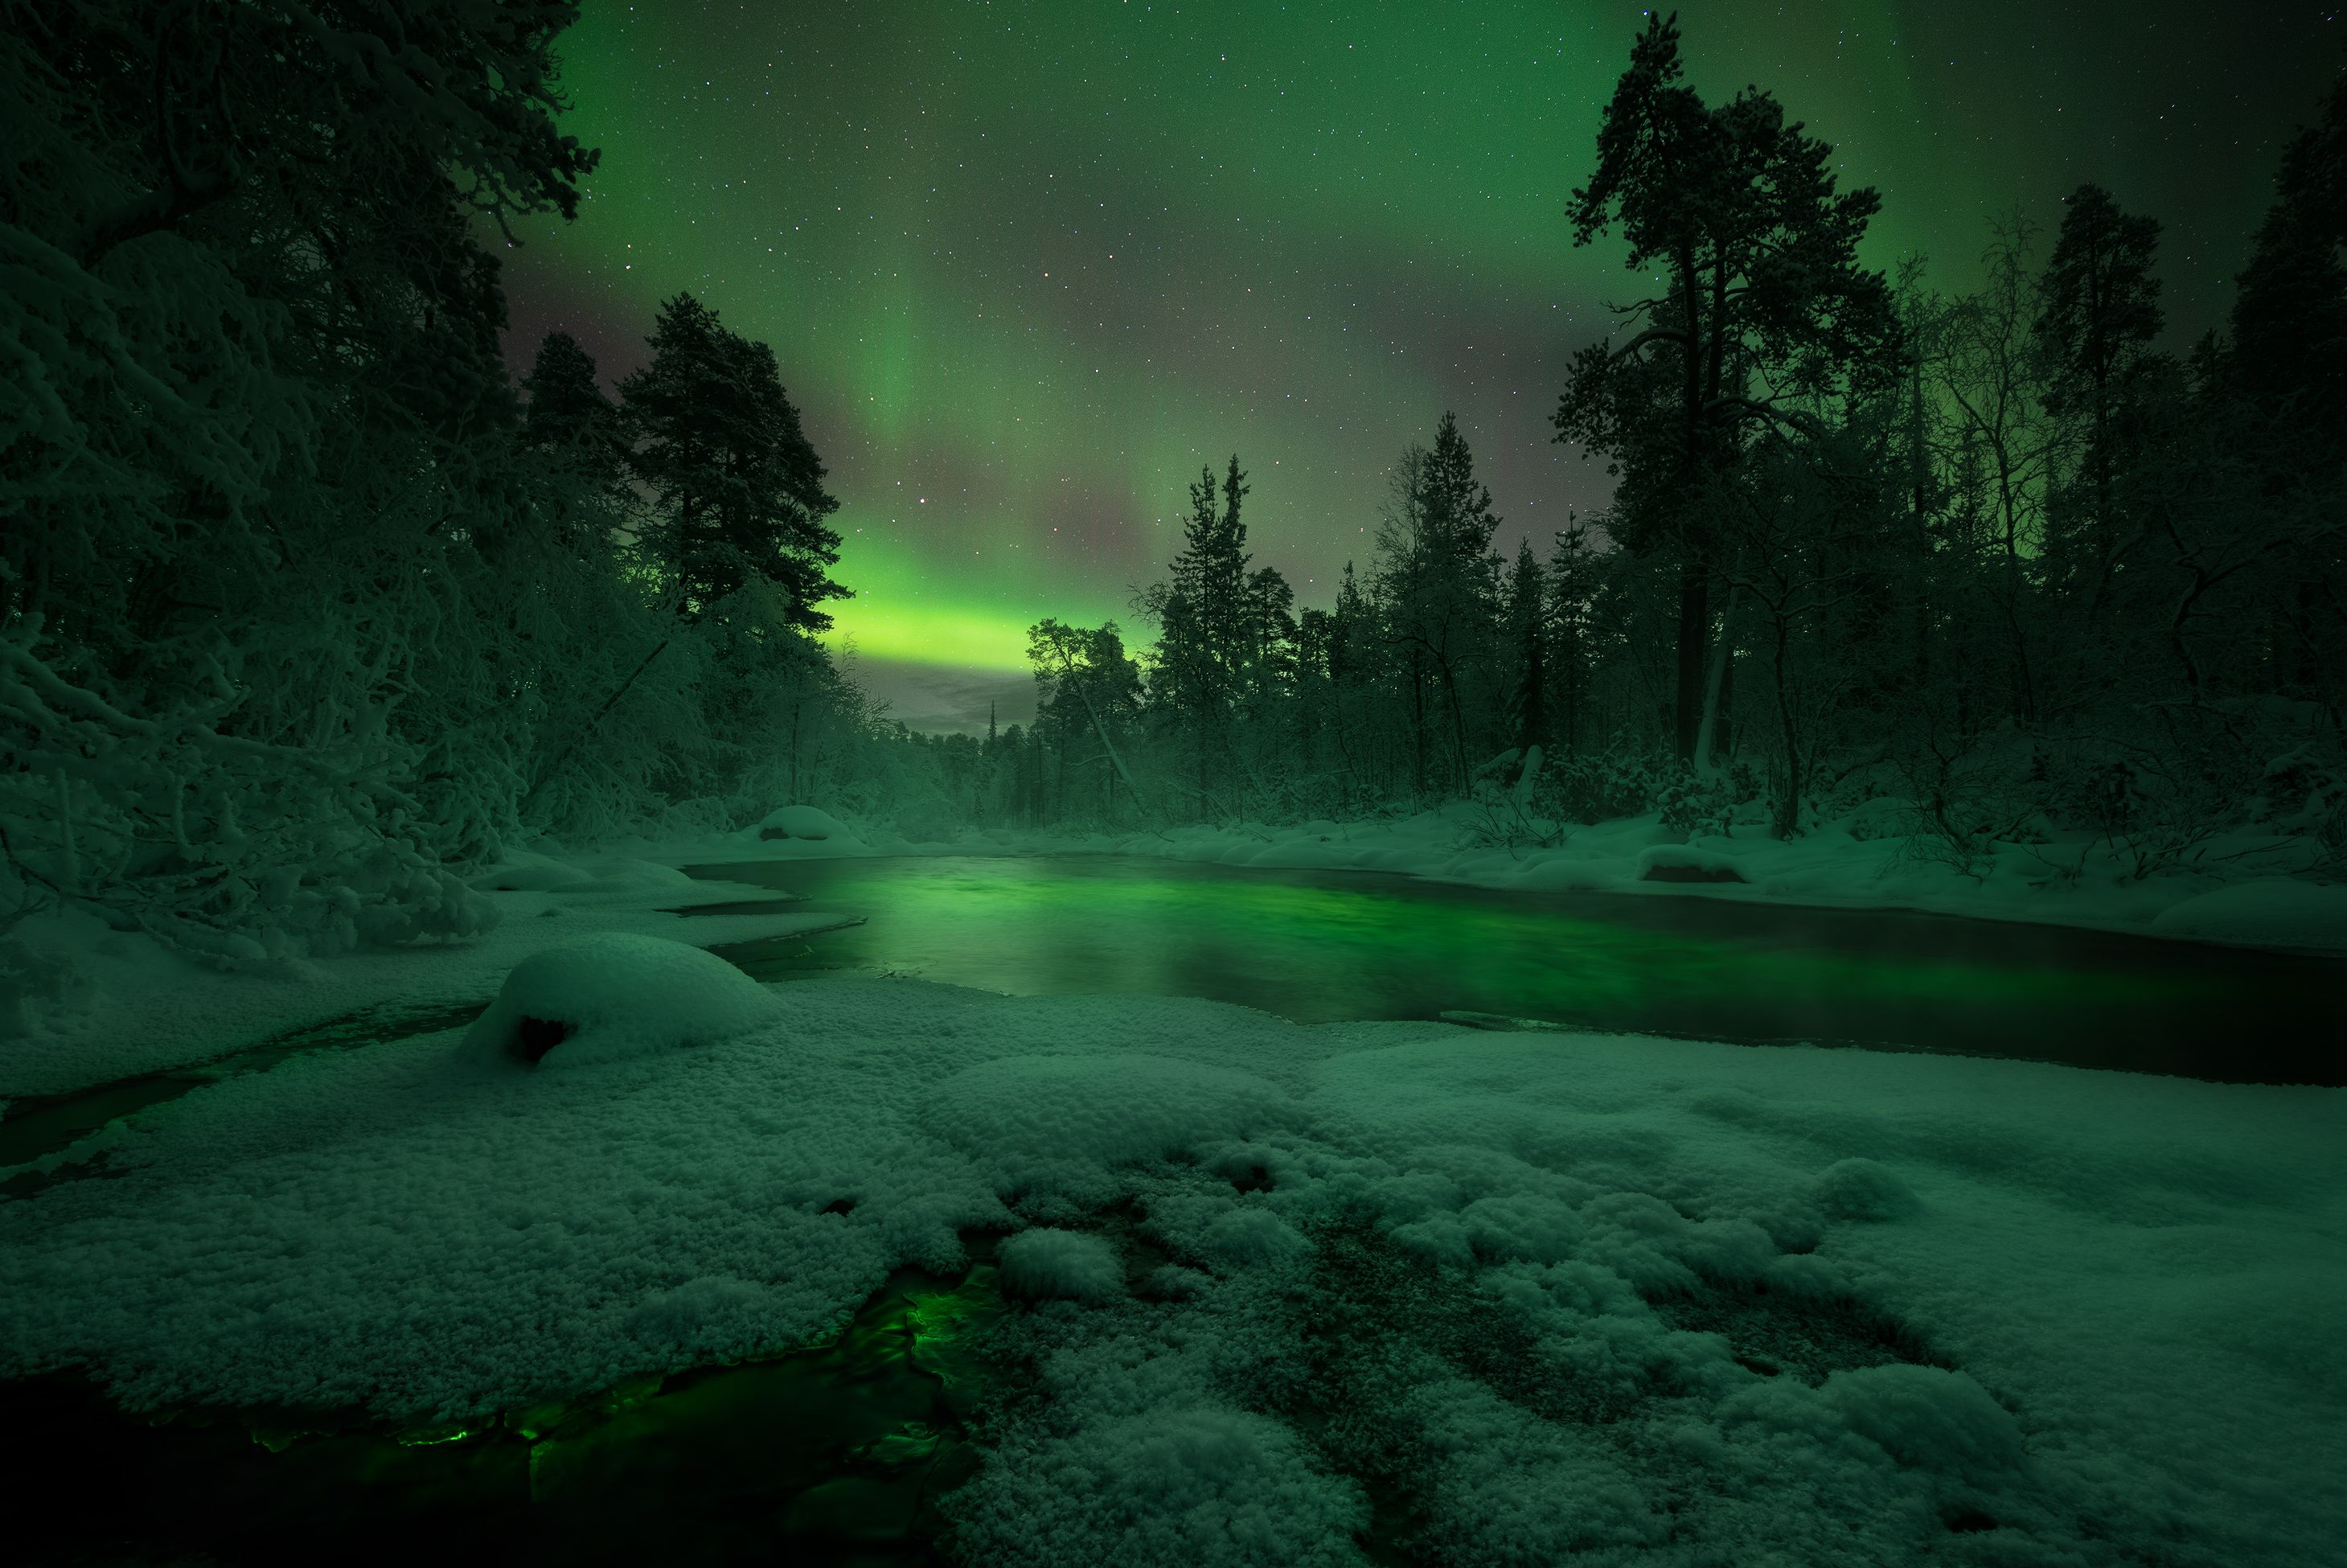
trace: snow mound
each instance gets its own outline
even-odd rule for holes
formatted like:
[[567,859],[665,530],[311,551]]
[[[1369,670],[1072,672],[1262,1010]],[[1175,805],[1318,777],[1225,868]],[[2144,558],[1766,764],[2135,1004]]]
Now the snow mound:
[[501,1052],[526,1061],[571,1064],[620,1059],[721,1040],[776,1020],[782,1009],[774,997],[724,961],[690,944],[612,931],[539,952],[513,968],[490,1009],[471,1026],[466,1040],[475,1050]]
[[818,840],[851,836],[843,824],[819,809],[803,804],[780,807],[767,815],[758,825],[758,837]]
[[2209,892],[2174,905],[2153,918],[2150,927],[2160,936],[2280,948],[2347,950],[2347,887],[2317,885],[2288,877],[2264,877]]
[[1873,1441],[1901,1464],[1979,1478],[2018,1468],[2024,1460],[2023,1440],[2014,1420],[1976,1381],[1963,1373],[1916,1364],[1891,1364],[1832,1373],[1819,1391],[1855,1432]]
[[1920,1200],[1897,1174],[1872,1160],[1858,1157],[1840,1161],[1820,1173],[1814,1194],[1819,1206],[1835,1218],[1860,1221],[1882,1221],[1901,1218],[1921,1209]]
[[674,867],[636,858],[616,857],[589,863],[585,868],[589,879],[569,890],[578,892],[603,894],[648,892],[652,893],[698,886],[693,878]]
[[999,1254],[1002,1285],[1010,1294],[1031,1297],[1097,1301],[1110,1299],[1122,1294],[1123,1266],[1113,1246],[1101,1236],[1050,1227],[1036,1227],[1006,1240]]
[[924,1118],[931,1131],[964,1151],[994,1163],[1001,1190],[1086,1194],[1102,1186],[1113,1168],[1150,1162],[1245,1136],[1273,1119],[1286,1098],[1272,1084],[1247,1073],[1153,1055],[1010,1056],[969,1068],[940,1082],[929,1096]]
[[544,891],[569,888],[589,881],[589,874],[567,861],[528,852],[516,852],[502,864],[473,878],[468,886],[481,892]]
[[1209,1406],[1110,1420],[1040,1442],[1016,1440],[977,1481],[947,1501],[970,1560],[1032,1563],[1185,1564],[1189,1568],[1337,1568],[1362,1562],[1353,1538],[1368,1525],[1369,1511],[1355,1481],[1320,1472],[1293,1432],[1264,1416]]

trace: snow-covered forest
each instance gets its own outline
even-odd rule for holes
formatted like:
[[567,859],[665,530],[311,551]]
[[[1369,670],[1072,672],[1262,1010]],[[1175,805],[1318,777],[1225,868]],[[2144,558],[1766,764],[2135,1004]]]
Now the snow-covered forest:
[[1921,857],[1976,876],[1997,844],[2042,845],[2065,830],[2135,877],[2183,867],[2335,875],[2342,853],[2342,426],[2341,209],[2347,95],[2290,146],[2225,331],[2180,357],[2160,351],[2159,221],[2085,185],[2050,234],[2017,217],[1985,234],[1987,287],[1950,297],[1920,267],[1886,279],[1856,258],[1876,197],[1836,189],[1824,146],[1759,90],[1708,107],[1678,79],[1676,35],[1658,21],[1614,99],[1573,216],[1588,241],[1629,243],[1619,333],[1580,351],[1554,425],[1619,479],[1612,507],[1501,559],[1491,498],[1453,421],[1391,462],[1391,497],[1329,607],[1302,606],[1276,570],[1251,568],[1246,517],[1282,499],[1233,460],[1193,487],[1184,548],[1122,627],[1068,625],[1036,605],[1037,720],[986,736],[907,734],[866,700],[824,646],[836,505],[772,354],[683,293],[644,326],[653,357],[610,396],[575,342],[551,335],[515,385],[499,361],[498,226],[575,204],[596,156],[560,133],[553,51],[566,7],[549,3],[384,36],[323,13],[184,15],[157,64],[143,7],[33,7],[6,48],[15,123],[6,213],[9,382],[0,820],[13,908],[66,903],[227,965],[466,930],[477,917],[456,877],[537,835],[571,842],[740,827],[794,800],[918,841],[976,826],[1104,829],[1373,817],[1481,798],[1487,838],[1553,843],[1572,825],[1657,812],[1672,829],[1793,836],[1861,808]]
[[499,360],[498,227],[538,210],[570,215],[595,155],[559,131],[553,43],[574,6],[421,7],[402,27],[343,8],[179,7],[163,29],[146,5],[15,6],[0,58],[11,115],[5,220],[5,448],[0,814],[12,913],[61,902],[227,965],[468,930],[479,913],[456,876],[529,831],[589,837],[680,821],[710,826],[800,796],[862,798],[846,781],[886,773],[869,713],[808,633],[823,627],[833,502],[767,350],[731,333],[687,297],[646,326],[660,350],[614,409],[575,344],[549,341],[518,389]]

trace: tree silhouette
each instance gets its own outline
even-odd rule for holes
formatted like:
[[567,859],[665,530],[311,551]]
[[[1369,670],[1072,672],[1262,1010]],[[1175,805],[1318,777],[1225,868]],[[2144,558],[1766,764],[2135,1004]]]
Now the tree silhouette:
[[1665,292],[1617,307],[1638,329],[1625,343],[1592,344],[1576,354],[1554,423],[1558,438],[1608,456],[1624,477],[1623,541],[1635,549],[1671,548],[1679,559],[1674,737],[1681,759],[1695,762],[1717,542],[1705,517],[1704,492],[1733,469],[1750,430],[1812,429],[1815,405],[1860,379],[1883,374],[1897,333],[1885,282],[1856,261],[1857,245],[1881,202],[1870,188],[1838,194],[1829,145],[1787,121],[1774,97],[1753,87],[1715,108],[1683,83],[1676,18],[1652,15],[1601,121],[1595,175],[1572,200],[1576,246],[1619,226],[1631,271],[1662,270]]

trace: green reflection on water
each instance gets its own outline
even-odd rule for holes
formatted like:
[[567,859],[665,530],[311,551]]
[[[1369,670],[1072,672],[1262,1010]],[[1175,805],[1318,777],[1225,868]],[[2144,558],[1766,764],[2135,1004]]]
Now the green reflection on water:
[[1614,897],[1600,918],[1563,899],[1491,895],[1389,879],[1307,873],[1249,874],[1142,863],[1000,858],[992,860],[795,865],[725,871],[805,887],[826,907],[870,914],[867,926],[807,944],[743,944],[723,951],[764,979],[860,967],[1024,994],[1081,992],[1206,996],[1254,1005],[1306,1022],[1481,1010],[1606,1028],[1758,1039],[1808,1037],[1950,1046],[1933,1020],[1959,1014],[1982,1029],[2004,1027],[2045,1012],[2158,1009],[2221,994],[2225,981],[2202,972],[2084,962],[2038,928],[2005,927],[1977,953],[1929,947],[1977,922],[1941,921],[1920,932],[1913,918],[1771,909],[1696,900]]

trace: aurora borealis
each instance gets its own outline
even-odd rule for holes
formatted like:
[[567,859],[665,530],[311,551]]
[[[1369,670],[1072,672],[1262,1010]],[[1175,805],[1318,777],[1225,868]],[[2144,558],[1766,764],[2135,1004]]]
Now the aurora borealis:
[[[1177,550],[1184,485],[1235,449],[1252,477],[1252,548],[1324,605],[1347,559],[1365,559],[1392,458],[1453,408],[1497,497],[1506,549],[1605,499],[1604,473],[1548,439],[1565,358],[1610,323],[1602,302],[1624,292],[1618,244],[1573,250],[1563,211],[1643,10],[1596,3],[1368,7],[1349,5],[589,4],[564,49],[572,133],[604,151],[577,223],[536,222],[507,258],[517,359],[556,326],[579,336],[610,378],[634,367],[659,300],[691,289],[743,333],[771,342],[842,503],[840,577],[859,597],[835,609],[866,680],[917,728],[983,724],[989,697],[1025,716],[1024,627],[1042,616],[1133,623],[1126,599]],[[2064,191],[2090,178],[2160,220],[2170,335],[2181,345],[2220,321],[2281,141],[2340,65],[2337,12],[2307,5],[2263,15],[2174,4],[2064,6],[1692,5],[1682,11],[1694,83],[1714,98],[1755,81],[1839,148],[1843,181],[1882,190],[1872,261],[1924,255],[1940,288],[1965,287],[1993,214],[2017,210],[2050,231]]]

